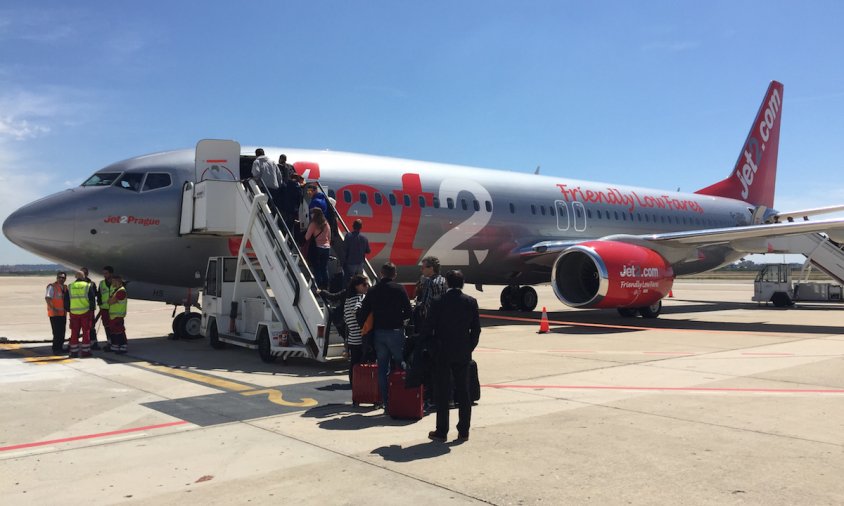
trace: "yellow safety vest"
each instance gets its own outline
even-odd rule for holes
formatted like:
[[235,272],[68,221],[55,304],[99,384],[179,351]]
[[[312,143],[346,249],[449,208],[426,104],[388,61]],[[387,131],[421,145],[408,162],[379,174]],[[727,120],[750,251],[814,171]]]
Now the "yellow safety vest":
[[92,310],[91,304],[88,297],[89,290],[92,284],[84,280],[77,280],[70,284],[69,288],[70,296],[70,312],[76,315],[80,315]]
[[53,293],[48,306],[48,317],[61,316],[65,316],[66,314],[64,306],[64,298],[65,288],[63,284],[59,282],[54,282],[47,286],[53,286]]
[[100,308],[105,310],[109,310],[109,306],[108,299],[115,293],[112,287],[106,284],[105,280],[100,282],[99,287],[100,300],[101,300]]
[[[109,306],[109,317],[113,319],[125,317],[127,310],[127,306],[128,298],[124,298],[123,300],[119,300]],[[120,292],[126,292],[125,287],[121,287],[113,292],[114,295]]]

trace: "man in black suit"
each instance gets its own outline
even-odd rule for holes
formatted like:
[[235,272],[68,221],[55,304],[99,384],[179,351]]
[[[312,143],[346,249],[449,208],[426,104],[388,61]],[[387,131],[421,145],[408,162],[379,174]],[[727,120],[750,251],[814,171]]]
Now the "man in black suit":
[[464,277],[460,270],[450,270],[445,276],[448,289],[443,296],[432,304],[424,325],[423,334],[429,341],[434,352],[434,379],[437,410],[436,429],[428,434],[430,440],[445,442],[449,424],[449,394],[452,390],[451,384],[452,378],[456,387],[453,391],[459,411],[458,432],[457,441],[468,441],[471,418],[471,404],[468,377],[472,352],[479,342],[480,330],[478,305],[476,299],[463,293]]

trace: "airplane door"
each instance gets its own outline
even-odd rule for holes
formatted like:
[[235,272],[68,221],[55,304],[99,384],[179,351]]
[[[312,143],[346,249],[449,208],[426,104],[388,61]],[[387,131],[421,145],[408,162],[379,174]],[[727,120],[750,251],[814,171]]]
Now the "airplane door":
[[586,226],[586,221],[585,206],[580,202],[576,201],[572,203],[572,209],[573,215],[574,227],[576,231],[581,232],[585,230]]
[[563,231],[569,230],[570,226],[570,219],[568,211],[568,206],[566,202],[561,200],[556,200],[555,203],[557,219],[557,224],[558,230]]
[[182,235],[188,234],[193,231],[194,223],[194,190],[195,184],[190,181],[186,181],[183,186],[183,191],[181,205],[180,227],[179,234]]
[[240,145],[237,141],[229,140],[204,139],[197,142],[195,153],[195,181],[200,182],[207,179],[238,181],[240,171]]

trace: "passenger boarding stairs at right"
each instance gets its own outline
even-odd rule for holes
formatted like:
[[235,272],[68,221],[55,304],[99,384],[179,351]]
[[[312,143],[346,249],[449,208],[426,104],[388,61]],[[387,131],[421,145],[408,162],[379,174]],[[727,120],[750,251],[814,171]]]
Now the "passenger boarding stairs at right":
[[806,265],[816,267],[840,283],[844,284],[844,247],[831,239],[825,234],[819,233],[810,233],[806,234],[777,237],[768,239],[769,246],[777,252],[797,254],[802,254],[807,257]]
[[[233,234],[242,235],[235,276],[235,294],[244,271],[250,271],[264,299],[271,309],[276,322],[282,322],[289,331],[289,339],[283,344],[274,336],[270,344],[272,357],[301,356],[323,361],[341,357],[343,352],[343,340],[331,323],[331,308],[321,296],[310,267],[291,232],[278,214],[273,215],[274,207],[268,197],[252,179],[244,181],[202,181],[193,189],[195,214],[204,214],[208,218],[196,220],[205,228],[193,226],[190,233],[211,233],[224,236],[225,229],[233,229]],[[233,305],[230,313],[239,315],[235,327],[222,341],[228,342],[232,339],[253,342],[236,343],[258,348],[263,358],[267,357],[259,333],[237,325],[246,310]],[[332,240],[333,244],[342,243],[342,238],[349,230],[329,201],[329,211],[335,218],[339,232]],[[216,220],[209,216],[220,214],[216,209],[221,207],[230,211]],[[375,280],[375,274],[367,261],[364,272]],[[225,225],[215,223],[227,221],[231,222]],[[186,195],[183,207],[188,204]],[[231,300],[239,300],[236,294]],[[220,320],[229,320],[223,315]]]

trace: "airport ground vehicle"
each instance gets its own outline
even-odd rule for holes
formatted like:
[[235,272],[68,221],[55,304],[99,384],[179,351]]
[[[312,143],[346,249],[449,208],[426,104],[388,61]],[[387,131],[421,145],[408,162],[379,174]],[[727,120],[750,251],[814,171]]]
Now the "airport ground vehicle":
[[[204,196],[195,208],[201,212],[200,221],[203,229],[210,233],[239,233],[243,238],[239,243],[237,256],[213,256],[208,259],[202,302],[201,332],[215,349],[228,344],[257,349],[262,360],[266,362],[297,356],[323,361],[342,358],[343,341],[335,326],[330,323],[331,307],[320,295],[312,273],[293,236],[284,223],[274,217],[267,198],[253,181],[225,181],[207,180],[197,184],[197,192]],[[333,237],[332,248],[338,247],[348,230],[333,208],[328,206],[337,219],[338,234]],[[376,276],[367,262],[364,270],[372,280]],[[230,204],[221,207],[221,201]]]
[[758,302],[772,303],[777,307],[786,307],[791,306],[800,301],[827,302],[842,302],[842,285],[828,282],[793,281],[791,265],[785,264],[771,264],[764,267],[757,276],[754,282],[754,293],[752,300]]

